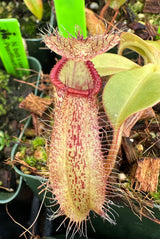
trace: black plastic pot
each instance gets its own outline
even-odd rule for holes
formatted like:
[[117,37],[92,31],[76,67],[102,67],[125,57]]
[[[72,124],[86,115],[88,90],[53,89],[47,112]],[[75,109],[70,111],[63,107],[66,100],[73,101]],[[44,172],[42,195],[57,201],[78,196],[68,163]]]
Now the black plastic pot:
[[[17,187],[15,191],[13,192],[7,192],[1,191],[0,194],[0,204],[8,203],[9,202],[13,200],[18,194],[21,188],[22,182],[22,176],[19,174],[20,175],[19,180],[18,186]],[[32,57],[28,57],[28,58],[30,69],[35,71],[39,73],[37,74],[39,75],[32,77],[33,83],[36,79],[37,81],[38,82],[39,82],[41,69],[41,66],[39,62],[36,58]],[[1,62],[0,63],[1,64],[0,66],[3,70],[3,66]],[[16,148],[17,144],[15,145],[14,145],[13,149]],[[37,90],[37,88],[35,91],[36,94]]]
[[[44,195],[44,193],[39,194],[39,192],[44,188],[42,187],[38,188],[44,183],[48,181],[47,180],[41,177],[37,176],[29,175],[24,173],[19,169],[15,166],[14,167],[14,168],[17,174],[19,174],[20,178],[22,178],[35,194],[37,194],[42,201],[42,199]],[[13,162],[14,158],[15,154],[16,154],[19,143],[21,140],[27,127],[28,127],[31,122],[31,116],[26,122],[21,133],[17,142],[14,146],[11,153],[11,159]],[[39,72],[39,74],[37,78],[37,87],[39,84],[40,76],[41,66],[38,60],[37,59],[35,63],[35,61],[31,62],[33,61],[29,62],[32,64],[31,68],[34,69]],[[38,92],[37,88],[34,93],[36,96]],[[36,58],[30,57],[28,58],[34,59]],[[48,201],[47,199],[46,202]],[[36,70],[35,68],[36,66]]]
[[[52,67],[55,63],[55,60],[56,54],[47,48],[44,43],[42,38],[29,38],[25,40],[27,46],[27,50],[29,55],[34,57],[38,59],[41,64],[43,72],[44,73],[50,73],[50,71]],[[51,13],[50,24],[49,28],[52,33],[52,28],[56,26],[55,16],[54,15],[52,7],[51,9]],[[44,30],[43,28],[42,30]],[[47,28],[47,25],[46,26]]]

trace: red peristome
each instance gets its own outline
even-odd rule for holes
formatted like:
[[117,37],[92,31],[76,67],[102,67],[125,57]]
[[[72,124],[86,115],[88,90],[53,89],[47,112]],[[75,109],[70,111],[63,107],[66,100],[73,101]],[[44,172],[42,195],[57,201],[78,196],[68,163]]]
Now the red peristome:
[[102,86],[102,82],[100,77],[92,62],[91,61],[87,61],[86,64],[87,65],[90,72],[92,76],[92,77],[95,81],[95,86],[92,92],[93,95],[98,93],[100,90]]
[[98,73],[94,67],[93,63],[90,61],[88,61],[84,62],[85,66],[87,67],[90,74],[93,80],[94,84],[94,88],[85,90],[79,90],[75,88],[70,87],[64,84],[59,78],[59,74],[66,62],[69,61],[67,58],[62,58],[55,66],[51,71],[50,75],[51,81],[54,86],[66,91],[67,92],[71,94],[82,95],[82,96],[86,96],[91,95],[89,94],[95,95],[99,92],[102,86],[102,82]]

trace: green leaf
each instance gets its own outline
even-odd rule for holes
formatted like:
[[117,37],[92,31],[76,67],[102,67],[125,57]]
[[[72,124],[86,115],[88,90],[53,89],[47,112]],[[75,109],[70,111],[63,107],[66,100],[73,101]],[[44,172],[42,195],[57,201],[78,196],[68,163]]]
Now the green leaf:
[[43,4],[42,0],[24,0],[24,2],[30,11],[40,20],[42,19],[43,11]]
[[155,41],[147,40],[146,41],[146,42],[155,48],[160,52],[160,40]]
[[0,131],[0,151],[4,148],[5,144],[5,137],[3,131]]
[[159,44],[148,43],[148,42],[133,34],[128,32],[123,32],[125,33],[122,33],[120,38],[121,38],[120,44],[118,50],[118,54],[122,55],[123,51],[128,48],[136,52],[142,56],[146,65],[148,63],[160,64],[160,51],[159,47],[156,46]]
[[102,54],[97,56],[91,60],[93,63],[100,76],[112,75],[113,74],[117,73],[121,71],[127,70],[138,67],[140,66],[138,65],[132,61],[122,56],[116,54],[108,53],[104,53]]
[[110,121],[114,128],[118,129],[129,116],[137,112],[152,106],[160,101],[160,69],[156,66],[152,64],[148,64],[142,67],[118,73],[110,78],[109,82],[106,85],[103,92],[103,102],[106,113]]

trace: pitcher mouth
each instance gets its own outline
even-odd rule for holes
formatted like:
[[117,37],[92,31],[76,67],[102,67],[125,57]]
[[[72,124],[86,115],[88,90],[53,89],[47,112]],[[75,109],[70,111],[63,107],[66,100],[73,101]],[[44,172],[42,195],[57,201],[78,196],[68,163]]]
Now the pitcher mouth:
[[[62,58],[54,67],[51,71],[50,76],[52,84],[57,88],[61,89],[70,94],[80,95],[83,96],[96,95],[100,90],[102,86],[102,82],[99,75],[92,62],[91,61],[79,62],[75,62],[66,58]],[[75,71],[75,75],[73,77],[73,71]],[[72,69],[70,69],[70,65],[72,65]]]

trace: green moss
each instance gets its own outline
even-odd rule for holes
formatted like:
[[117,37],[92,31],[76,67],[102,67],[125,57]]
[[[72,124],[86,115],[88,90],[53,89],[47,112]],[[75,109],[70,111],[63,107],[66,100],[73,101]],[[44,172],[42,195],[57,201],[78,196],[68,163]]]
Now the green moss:
[[22,96],[18,97],[20,96],[13,96],[14,101],[19,102],[19,103],[23,101],[24,99],[24,97]]
[[150,24],[158,26],[160,25],[160,15],[158,14],[152,14],[148,13],[147,15],[147,19],[150,23]]
[[6,94],[10,92],[10,90],[8,84],[10,76],[10,75],[5,72],[6,71],[0,70],[0,116],[5,115],[6,115],[7,111],[7,109],[6,111],[7,105]]
[[0,131],[0,151],[4,149],[2,148],[6,147],[4,146],[9,147],[11,142],[11,141],[15,140],[13,139],[15,138],[11,137],[7,134],[2,131]]
[[21,146],[19,149],[19,158],[25,161],[29,166],[34,167],[38,170],[41,171],[47,170],[47,164],[46,166],[47,158],[47,153],[45,147],[45,140],[41,137],[36,137],[35,139],[31,140],[25,144],[28,146]]
[[26,150],[26,146],[21,146],[20,149],[20,157],[23,158],[25,157]]
[[8,91],[9,92],[10,91],[8,85],[9,80],[10,76],[9,74],[2,70],[0,70],[0,89],[3,90],[1,89]]
[[137,17],[139,13],[142,13],[143,12],[143,8],[144,4],[143,1],[137,1],[133,4],[129,3],[128,5],[132,11],[135,15]]
[[151,197],[154,198],[155,201],[160,201],[160,191],[156,192],[154,192],[150,193]]
[[5,115],[6,115],[7,111],[4,109],[2,104],[0,104],[0,116]]
[[128,5],[131,10],[134,14],[136,18],[136,21],[139,21],[150,22],[151,25],[159,26],[160,24],[160,15],[158,14],[147,13],[143,13],[144,3],[144,1],[142,0],[138,0],[140,1],[136,1],[134,4],[128,3]]
[[43,149],[42,154],[42,158],[44,163],[45,162],[46,164],[47,160],[47,154],[46,150]]
[[159,201],[160,204],[160,176],[158,182],[157,192],[154,192],[150,193],[150,195],[157,203]]
[[36,158],[35,160],[34,156],[26,156],[25,161],[27,163],[29,163],[27,164],[33,167],[37,166],[36,165]]
[[44,138],[40,137],[36,137],[32,142],[33,148],[35,149],[39,146],[45,146],[45,142]]
[[29,155],[31,156],[25,155],[25,156],[23,160],[30,166],[33,167],[38,168],[36,169],[41,170],[42,166],[43,168],[46,167],[47,155],[45,151],[43,151],[42,155],[41,153],[42,157],[37,159],[34,155]]

